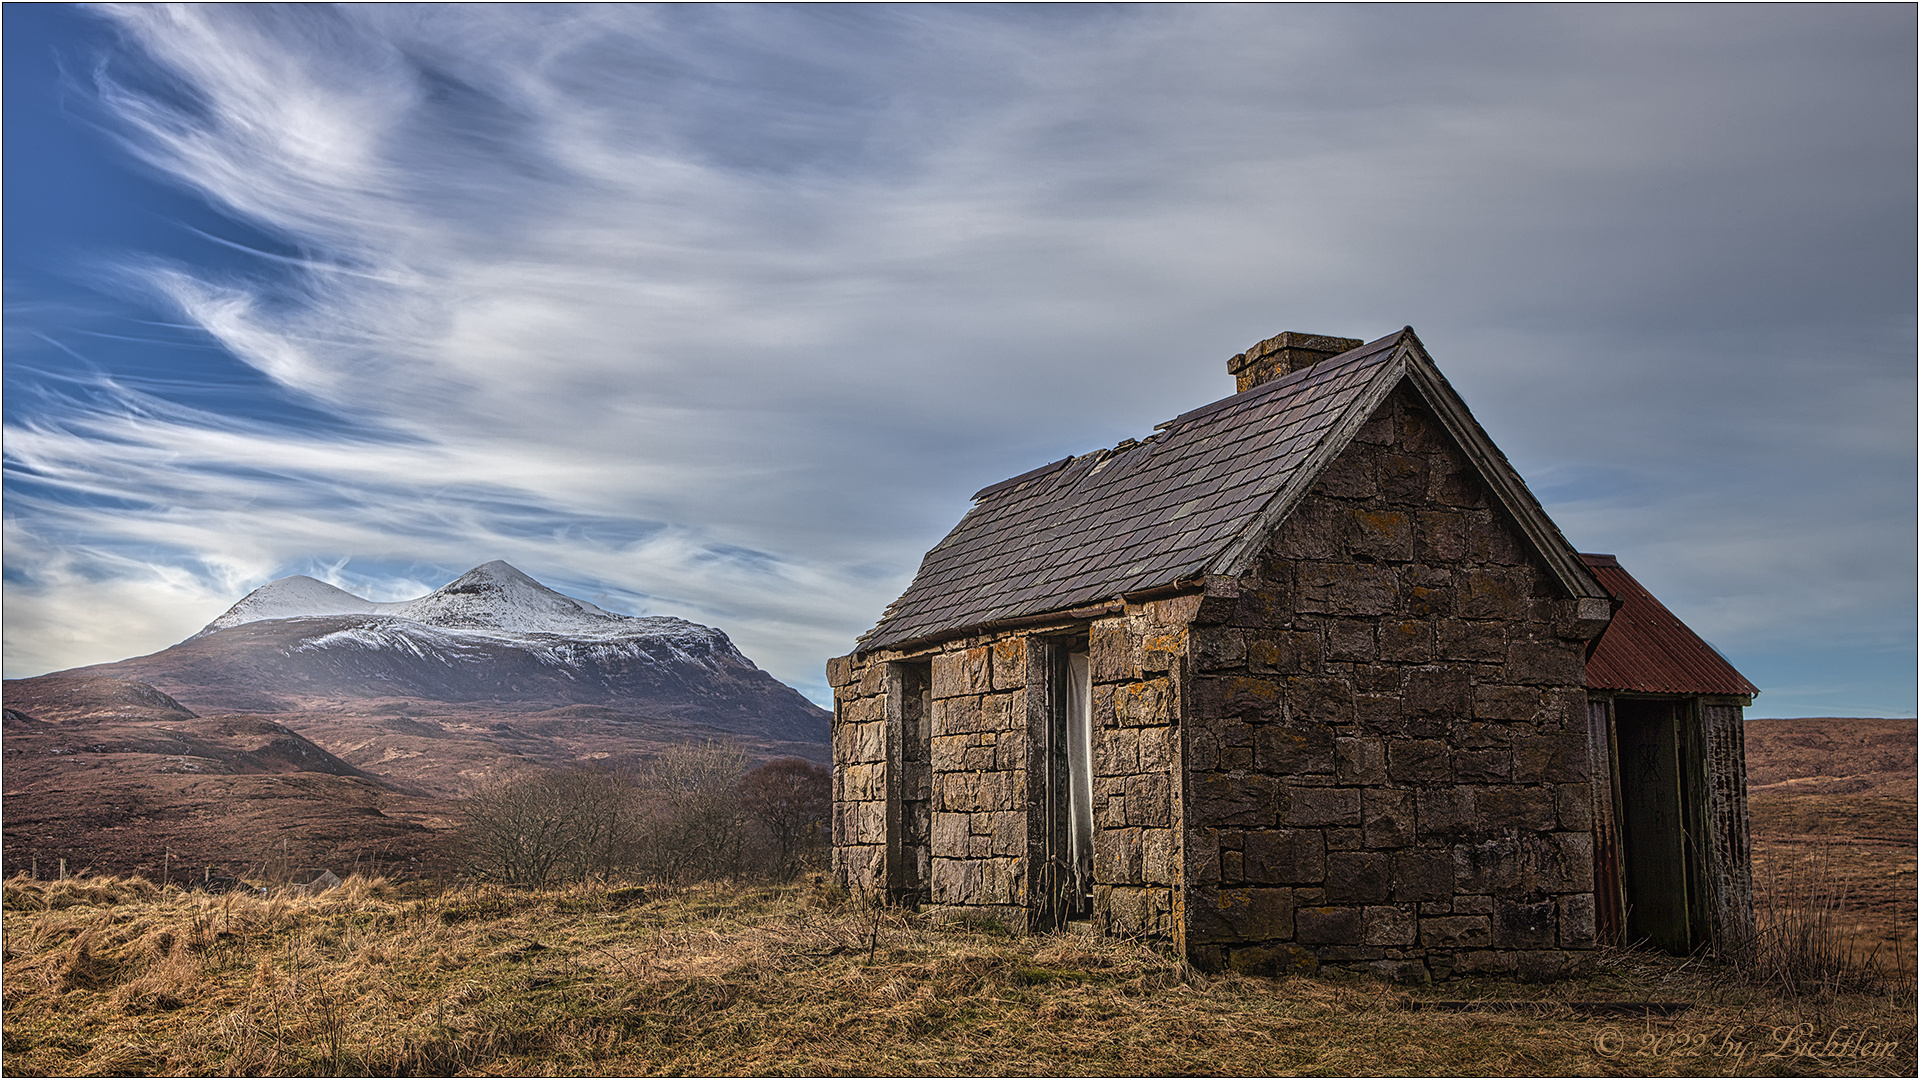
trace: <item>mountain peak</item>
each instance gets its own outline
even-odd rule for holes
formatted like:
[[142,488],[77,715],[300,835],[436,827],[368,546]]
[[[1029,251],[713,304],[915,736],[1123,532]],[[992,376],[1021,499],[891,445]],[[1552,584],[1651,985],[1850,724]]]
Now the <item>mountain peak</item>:
[[326,583],[305,575],[292,575],[271,582],[249,593],[203,629],[201,634],[252,621],[300,617],[372,613],[378,605]]
[[378,615],[404,619],[440,628],[517,633],[580,634],[594,636],[680,622],[676,620],[640,620],[610,612],[553,590],[501,559],[479,565],[423,598],[391,603],[373,602],[303,574],[278,579],[249,593],[201,631],[201,635],[246,623],[268,620],[347,615]]
[[388,606],[392,613],[430,625],[453,628],[482,628],[524,632],[566,632],[579,629],[583,622],[597,626],[627,619],[551,589],[505,562],[497,560],[478,566],[424,598]]

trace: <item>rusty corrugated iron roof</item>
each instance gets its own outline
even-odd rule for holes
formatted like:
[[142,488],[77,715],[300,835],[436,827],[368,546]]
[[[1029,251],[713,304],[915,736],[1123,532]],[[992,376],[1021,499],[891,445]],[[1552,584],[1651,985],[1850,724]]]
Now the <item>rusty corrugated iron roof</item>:
[[1755,695],[1759,690],[1621,567],[1614,555],[1582,553],[1581,558],[1601,584],[1622,604],[1587,661],[1587,684],[1590,689],[1680,694]]

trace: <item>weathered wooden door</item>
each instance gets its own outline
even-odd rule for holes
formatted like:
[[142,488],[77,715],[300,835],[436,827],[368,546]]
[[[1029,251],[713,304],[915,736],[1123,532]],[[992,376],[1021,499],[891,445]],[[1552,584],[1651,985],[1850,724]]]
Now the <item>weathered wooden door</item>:
[[1619,771],[1619,819],[1626,911],[1626,939],[1630,943],[1643,941],[1664,951],[1685,955],[1704,943],[1705,899],[1701,893],[1699,838],[1705,833],[1695,779],[1701,765],[1694,739],[1689,738],[1685,702],[1657,699],[1616,698],[1615,707],[1616,767]]

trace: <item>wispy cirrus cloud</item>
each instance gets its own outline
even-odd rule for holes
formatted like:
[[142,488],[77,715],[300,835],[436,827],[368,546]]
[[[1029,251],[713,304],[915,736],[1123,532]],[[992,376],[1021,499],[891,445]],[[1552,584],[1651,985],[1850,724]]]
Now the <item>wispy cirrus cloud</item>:
[[[258,252],[123,251],[99,287],[201,336],[219,355],[180,380],[24,354],[9,420],[8,670],[15,674],[160,648],[271,575],[319,571],[386,600],[496,556],[613,607],[717,622],[779,676],[820,695],[819,664],[870,622],[978,487],[1052,457],[1110,443],[1228,391],[1224,357],[1281,328],[1375,336],[1411,322],[1577,543],[1619,554],[1740,662],[1799,680],[1790,645],[1844,628],[1884,647],[1909,649],[1912,572],[1913,118],[1910,13],[1877,10],[1200,8],[276,7],[105,8],[119,39],[84,87],[134,156],[265,239]],[[119,635],[61,638],[115,596],[151,612]],[[1910,709],[1910,670],[1853,708]]]

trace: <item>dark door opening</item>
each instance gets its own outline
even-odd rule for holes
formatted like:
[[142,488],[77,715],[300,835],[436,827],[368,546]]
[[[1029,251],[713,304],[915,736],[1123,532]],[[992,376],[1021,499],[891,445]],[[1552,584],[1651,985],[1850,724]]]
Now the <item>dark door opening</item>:
[[1615,698],[1615,742],[1619,775],[1619,829],[1626,907],[1626,941],[1646,943],[1671,953],[1685,956],[1706,943],[1708,926],[1703,870],[1702,759],[1686,702],[1660,699]]
[[1047,845],[1043,875],[1043,926],[1060,927],[1070,920],[1087,918],[1092,912],[1093,856],[1091,725],[1091,690],[1089,656],[1081,647],[1054,647],[1046,744],[1046,785]]

